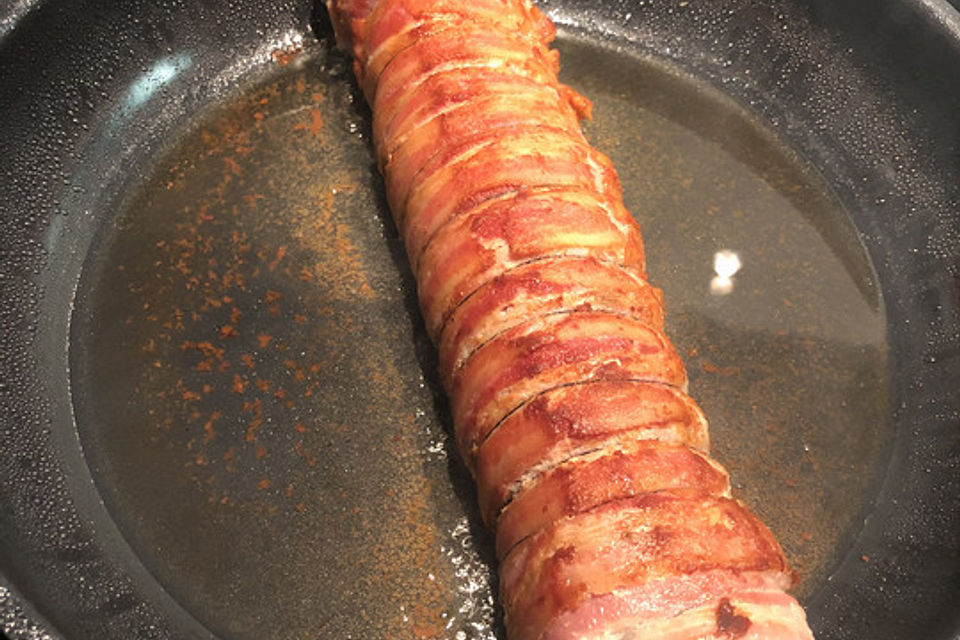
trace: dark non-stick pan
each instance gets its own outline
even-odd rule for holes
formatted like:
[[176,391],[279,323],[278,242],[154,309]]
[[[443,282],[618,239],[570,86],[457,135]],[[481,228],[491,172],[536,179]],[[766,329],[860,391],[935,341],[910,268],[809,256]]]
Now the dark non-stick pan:
[[[489,536],[480,525],[469,478],[449,441],[449,414],[415,302],[413,282],[386,207],[370,144],[369,120],[343,55],[333,50],[325,10],[308,1],[0,1],[0,627],[12,638],[503,638]],[[731,469],[737,493],[771,524],[798,572],[798,594],[820,640],[947,640],[960,634],[960,14],[943,0],[664,0],[551,2],[542,6],[559,24],[564,79],[596,102],[588,134],[620,169],[628,207],[643,225],[652,277],[665,290],[669,332],[687,361],[692,390],[711,420],[715,454]]]

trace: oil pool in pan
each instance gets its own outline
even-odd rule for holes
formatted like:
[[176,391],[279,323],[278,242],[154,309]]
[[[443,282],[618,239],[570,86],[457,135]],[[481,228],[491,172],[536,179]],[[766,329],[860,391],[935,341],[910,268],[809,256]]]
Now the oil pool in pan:
[[[84,450],[109,510],[144,565],[189,612],[223,638],[259,638],[266,628],[286,638],[500,638],[489,537],[479,522],[470,481],[451,446],[446,402],[434,374],[435,355],[421,327],[409,272],[382,196],[368,135],[368,119],[343,63],[300,57],[203,117],[160,155],[149,179],[132,191],[84,272],[73,334],[73,388]],[[802,578],[797,595],[813,594],[855,534],[887,454],[885,325],[870,267],[842,210],[811,171],[749,116],[719,94],[657,65],[568,39],[561,41],[565,80],[595,101],[595,121],[585,127],[596,145],[611,156],[623,180],[627,205],[643,225],[652,280],[665,290],[669,334],[686,360],[693,393],[710,417],[715,454],[731,470],[737,493],[773,528]],[[627,73],[637,79],[626,86],[617,81]]]

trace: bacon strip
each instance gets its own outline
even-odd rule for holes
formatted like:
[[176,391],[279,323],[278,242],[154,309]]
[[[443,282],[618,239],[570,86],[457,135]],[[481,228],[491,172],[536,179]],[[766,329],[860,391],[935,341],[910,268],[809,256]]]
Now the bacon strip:
[[[767,528],[735,501],[696,491],[662,491],[607,503],[581,514],[559,520],[513,549],[501,565],[501,591],[506,611],[523,611],[522,615],[507,617],[508,635],[512,638],[539,638],[559,611],[574,611],[596,597],[645,586],[649,583],[712,572],[724,579],[736,579],[746,573],[785,575],[787,567],[781,551]],[[670,606],[670,599],[662,596],[658,598],[664,606]]]
[[730,488],[726,471],[704,454],[684,445],[668,445],[656,440],[625,440],[613,439],[597,450],[569,459],[530,480],[528,484],[515,491],[515,498],[503,507],[498,516],[497,537],[498,557],[502,558],[519,543],[552,523],[581,513],[608,502],[645,494],[653,491],[695,489],[714,495],[728,497]]
[[785,591],[794,578],[772,533],[731,495],[727,472],[707,455],[709,440],[705,416],[688,394],[684,366],[664,333],[661,291],[647,282],[640,228],[623,205],[619,180],[609,160],[585,140],[578,121],[590,113],[589,101],[557,80],[558,54],[549,48],[555,26],[528,0],[327,0],[339,42],[353,52],[357,79],[372,107],[374,139],[388,201],[414,273],[428,334],[438,347],[440,376],[451,398],[457,444],[476,481],[483,520],[495,531],[507,631],[511,640],[667,640],[720,639],[812,640],[802,609]]
[[[620,312],[657,330],[662,330],[664,323],[661,291],[647,282],[637,270],[607,262],[595,257],[581,258],[580,251],[571,256],[562,251],[566,245],[551,245],[544,258],[539,251],[521,252],[495,247],[490,256],[480,257],[477,252],[451,252],[444,270],[449,275],[447,280],[440,278],[431,301],[423,300],[423,309],[453,308],[453,312],[440,311],[436,316],[426,311],[440,336],[438,348],[440,355],[439,369],[441,378],[448,387],[452,375],[474,351],[494,337],[532,317],[568,310]],[[539,235],[528,245],[532,248],[540,248],[547,239]],[[579,239],[587,235],[582,228],[574,236]],[[430,271],[422,278],[435,277]],[[422,287],[423,295],[427,296],[427,287]],[[449,301],[435,303],[436,298]],[[448,287],[452,293],[443,293]]]
[[496,337],[475,352],[461,369],[452,374],[452,408],[460,452],[468,466],[472,468],[476,450],[487,436],[507,415],[537,394],[562,385],[590,380],[633,379],[654,380],[682,388],[686,386],[686,375],[681,361],[664,335],[631,318],[604,312],[559,313],[532,319]]
[[[642,279],[644,268],[643,242],[636,226],[628,223],[629,217],[625,210],[611,210],[596,195],[581,191],[564,189],[534,193],[524,192],[483,204],[472,211],[449,222],[430,241],[417,263],[420,302],[430,334],[437,340],[445,323],[465,298],[477,289],[513,267],[541,258],[561,255],[586,258],[631,268]],[[628,289],[644,288],[633,284]]]
[[475,470],[481,509],[488,523],[493,525],[500,510],[523,486],[526,481],[566,461],[611,446],[626,446],[631,441],[656,441],[664,445],[683,444],[704,450],[708,447],[707,423],[701,411],[689,397],[667,384],[627,379],[574,384],[557,387],[539,395],[506,418],[490,435],[477,452]]

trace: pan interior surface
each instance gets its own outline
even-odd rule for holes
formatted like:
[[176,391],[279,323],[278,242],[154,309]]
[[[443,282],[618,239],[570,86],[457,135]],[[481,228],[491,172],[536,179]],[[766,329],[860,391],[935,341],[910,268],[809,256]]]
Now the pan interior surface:
[[[224,638],[261,638],[265,629],[288,638],[501,638],[489,537],[479,522],[469,478],[450,443],[450,416],[434,373],[435,359],[416,310],[414,285],[386,209],[369,142],[367,115],[342,64],[311,53],[292,60],[230,102],[208,111],[163,150],[149,175],[127,193],[84,267],[72,326],[71,388],[84,455],[109,512],[135,555],[159,585],[208,629]],[[875,274],[844,209],[818,175],[751,116],[715,89],[662,64],[589,42],[571,32],[560,43],[565,80],[596,102],[588,136],[613,159],[624,185],[626,204],[643,225],[652,280],[666,292],[668,331],[687,363],[692,391],[711,419],[714,453],[731,469],[737,491],[773,528],[802,578],[798,595],[811,599],[850,551],[887,466],[893,433],[889,419],[887,329]]]
[[88,267],[74,331],[74,394],[83,449],[114,519],[138,557],[166,591],[219,637],[260,638],[265,626],[289,638],[435,637],[447,630],[491,638],[494,622],[490,569],[477,548],[468,477],[450,458],[433,388],[420,374],[425,338],[409,308],[414,302],[409,276],[399,267],[399,244],[383,208],[367,139],[368,122],[356,104],[346,66],[302,55],[226,105],[215,107],[168,149],[152,175],[132,192]]

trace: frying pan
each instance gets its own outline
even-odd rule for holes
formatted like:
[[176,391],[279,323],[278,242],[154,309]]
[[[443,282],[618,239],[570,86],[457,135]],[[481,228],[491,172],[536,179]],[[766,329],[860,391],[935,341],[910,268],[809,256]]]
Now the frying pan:
[[[0,626],[10,638],[503,637],[493,592],[491,541],[480,525],[468,476],[451,452],[448,410],[433,372],[436,358],[420,327],[413,282],[385,207],[369,144],[369,120],[342,56],[331,50],[326,12],[308,1],[0,2],[0,213],[2,220],[0,279]],[[621,169],[629,206],[645,225],[653,276],[666,290],[672,336],[688,359],[692,386],[711,416],[717,455],[732,468],[739,492],[775,529],[801,574],[800,595],[820,639],[960,638],[960,14],[943,0],[769,0],[551,2],[543,7],[560,25],[568,80],[598,100],[598,120],[587,129]],[[741,309],[707,297],[713,316],[687,311],[684,297],[708,278],[690,257],[719,249],[716,209],[728,227],[746,215],[743,282],[748,282],[753,254],[774,276]],[[769,196],[770,207],[801,211],[802,227],[766,235],[764,211],[736,213],[739,198],[755,204]],[[805,325],[872,338],[818,342],[792,326],[788,310],[808,303],[820,314]],[[830,256],[850,287],[841,298],[819,293],[821,256]],[[790,331],[750,326],[766,312]],[[804,232],[819,243],[804,263]],[[688,141],[706,164],[683,159]],[[695,212],[679,223],[657,211]],[[742,166],[756,181],[723,173]]]

